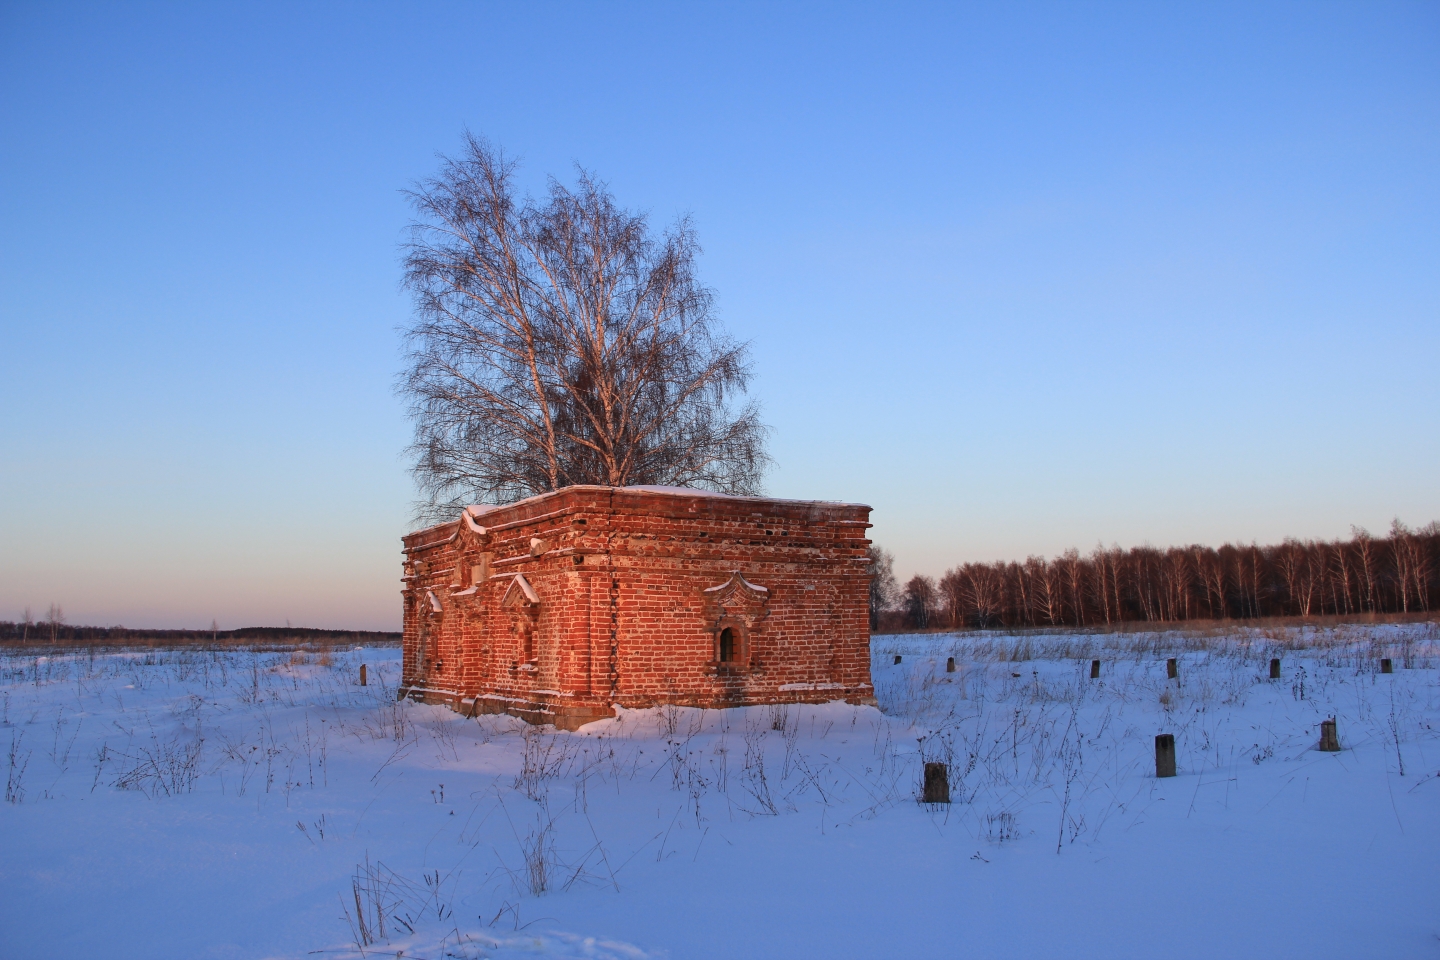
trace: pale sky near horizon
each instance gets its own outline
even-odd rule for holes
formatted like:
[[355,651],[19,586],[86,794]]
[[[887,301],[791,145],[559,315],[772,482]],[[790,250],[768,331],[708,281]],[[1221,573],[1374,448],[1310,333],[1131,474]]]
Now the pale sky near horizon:
[[69,4],[0,2],[0,323],[7,362],[0,397],[0,620],[62,603],[71,622],[132,627],[282,625],[391,629],[399,625],[399,537],[409,529],[408,424],[392,391],[409,304],[399,287],[398,242],[410,214],[400,193],[473,129],[524,160],[522,179],[534,191],[583,163],[658,227],[688,212],[706,249],[700,268],[730,332],[754,345],[754,392],[772,429],[770,495],[871,503],[875,540],[895,552],[899,574],[1080,547],[1347,536],[1351,526],[1440,520],[1440,5],[1416,4]]

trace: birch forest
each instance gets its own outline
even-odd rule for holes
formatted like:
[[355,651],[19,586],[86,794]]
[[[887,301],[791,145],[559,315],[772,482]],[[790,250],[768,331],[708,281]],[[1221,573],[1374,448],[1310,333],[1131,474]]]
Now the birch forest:
[[1196,545],[1162,548],[1149,546],[1097,548],[1085,555],[1074,548],[1052,559],[1033,555],[1022,562],[966,563],[951,568],[938,579],[918,574],[902,585],[887,577],[889,555],[875,548],[872,624],[879,629],[929,629],[1094,626],[1126,622],[1162,623],[1184,621],[1422,613],[1430,611],[1440,585],[1440,522],[1414,530],[1397,519],[1384,537],[1356,527],[1347,541],[1286,540],[1278,545],[1226,544],[1218,548]]

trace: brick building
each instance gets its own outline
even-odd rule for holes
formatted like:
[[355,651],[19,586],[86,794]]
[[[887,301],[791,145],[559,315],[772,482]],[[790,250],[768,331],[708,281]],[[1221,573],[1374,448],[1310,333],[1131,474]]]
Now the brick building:
[[574,486],[500,507],[467,507],[458,519],[404,536],[404,648],[401,696],[447,703],[466,713],[505,712],[570,729],[613,713],[612,706],[643,707],[658,703],[717,706],[796,701],[873,702],[869,663],[867,544],[869,507],[854,504],[733,497],[677,488]]

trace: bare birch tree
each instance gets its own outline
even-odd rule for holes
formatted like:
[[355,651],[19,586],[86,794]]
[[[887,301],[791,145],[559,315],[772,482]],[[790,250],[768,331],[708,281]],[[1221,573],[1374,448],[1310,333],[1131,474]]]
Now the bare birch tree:
[[1162,620],[1159,592],[1156,585],[1158,578],[1157,572],[1160,565],[1160,555],[1158,550],[1150,546],[1134,547],[1125,555],[1122,576],[1128,575],[1128,583],[1146,621]]
[[896,579],[893,570],[894,560],[889,551],[872,543],[867,549],[869,580],[869,608],[870,630],[877,630],[880,624],[879,619],[882,612],[889,609],[893,606],[897,589]]
[[404,250],[405,284],[415,299],[415,319],[408,333],[407,369],[399,386],[415,425],[414,472],[424,499],[422,515],[437,519],[465,502],[503,502],[576,484],[691,486],[738,494],[756,493],[767,459],[757,405],[741,402],[749,377],[747,346],[728,339],[714,316],[712,294],[695,276],[698,242],[689,220],[681,219],[659,237],[652,234],[646,217],[621,209],[604,184],[582,170],[573,191],[552,178],[545,198],[518,197],[513,178],[517,163],[487,141],[467,134],[462,155],[443,159],[440,172],[407,193],[418,215]]
[[1000,620],[1003,601],[1003,590],[1004,568],[982,564],[966,563],[959,571],[964,585],[966,602],[976,626],[983,629],[996,625]]
[[1084,579],[1084,566],[1077,549],[1071,548],[1058,557],[1054,563],[1062,575],[1069,594],[1069,603],[1075,625],[1084,625],[1084,599],[1082,593],[1082,587]]
[[1191,546],[1191,559],[1198,581],[1202,587],[1208,614],[1211,619],[1227,619],[1225,588],[1224,567],[1217,552],[1208,548]]
[[1347,550],[1344,544],[1337,541],[1329,544],[1333,603],[1337,614],[1348,614],[1353,612],[1351,600],[1351,569]]
[[1355,550],[1355,556],[1360,564],[1360,581],[1365,587],[1364,609],[1375,612],[1375,588],[1377,559],[1375,548],[1375,539],[1366,528],[1351,526],[1350,531],[1350,541]]
[[[1414,579],[1418,602],[1421,609],[1430,610],[1430,601],[1429,583],[1433,567],[1430,554],[1422,545],[1413,532],[1409,537],[1414,551],[1411,568]],[[1429,539],[1432,544],[1440,535],[1440,523],[1433,521],[1417,533]]]
[[1030,582],[1032,565],[1029,560],[1023,565],[1013,561],[1006,566],[1007,580],[1014,585],[1015,602],[1019,615],[1019,622],[1035,626],[1035,610]]
[[966,592],[964,579],[960,570],[950,569],[938,581],[939,596],[949,621],[950,626],[958,628],[964,624],[966,609]]
[[1429,605],[1422,600],[1425,592],[1425,577],[1421,575],[1424,553],[1411,529],[1396,517],[1392,524],[1389,541],[1396,584],[1399,594],[1402,612],[1409,612],[1411,605],[1411,597],[1415,596],[1417,608],[1422,609]]
[[1031,555],[1024,564],[1030,583],[1030,598],[1036,612],[1047,619],[1049,625],[1057,625],[1063,620],[1063,598],[1061,592],[1059,572],[1053,564],[1047,563],[1044,557]]
[[938,592],[934,580],[930,577],[917,574],[906,583],[903,593],[903,601],[907,618],[912,626],[918,629],[928,629]]

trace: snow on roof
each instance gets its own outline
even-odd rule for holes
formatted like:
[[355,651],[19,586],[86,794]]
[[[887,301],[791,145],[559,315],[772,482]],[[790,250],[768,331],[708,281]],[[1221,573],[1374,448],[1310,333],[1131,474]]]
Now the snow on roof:
[[[461,518],[477,535],[487,533],[485,526],[473,522],[478,518],[496,511],[511,509],[530,502],[552,497],[565,492],[578,490],[646,493],[670,496],[728,500],[761,504],[770,503],[835,507],[864,507],[865,505],[843,501],[823,500],[804,500],[757,496],[741,496],[697,488],[662,485],[636,485],[621,487],[611,487],[600,485],[575,485],[538,494],[505,504],[473,504],[462,509]],[[459,528],[457,521],[457,530],[449,537],[406,549],[412,551],[419,551],[452,541]],[[411,534],[416,534],[445,525],[436,524]]]
[[552,496],[568,489],[589,489],[646,492],[680,496],[695,496],[711,498],[742,499],[731,495],[698,488],[660,485],[637,485],[622,487],[609,487],[593,485],[575,485],[571,487],[564,487],[501,505],[487,504],[476,504],[465,507],[461,514],[467,521],[501,509],[513,507],[530,501]]
[[659,485],[634,485],[618,489],[633,491],[642,491],[673,495],[700,496],[718,498],[733,498],[733,495],[695,488]]
[[743,585],[756,592],[763,593],[769,593],[768,588],[751,583],[747,580],[737,571],[734,571],[730,579],[723,583],[712,587],[707,588],[702,592],[718,592],[724,590],[737,580]]
[[832,506],[866,506],[847,501],[825,500],[809,500],[762,496],[746,496],[722,493],[706,489],[685,487],[658,485],[635,485],[623,487],[609,488],[621,492],[633,491],[638,492],[658,493],[663,495],[697,497],[712,499],[724,499],[744,502],[800,504]]
[[522,574],[516,574],[502,599],[502,607],[510,598],[511,594],[518,590],[523,594],[526,601],[532,604],[540,603],[538,595],[532,586]]

